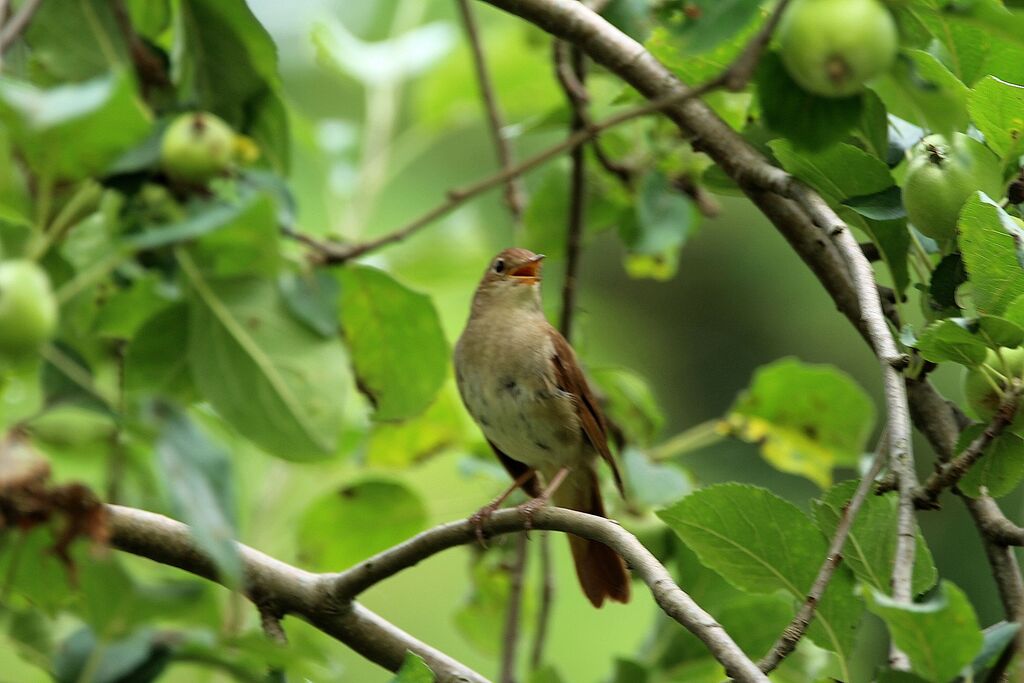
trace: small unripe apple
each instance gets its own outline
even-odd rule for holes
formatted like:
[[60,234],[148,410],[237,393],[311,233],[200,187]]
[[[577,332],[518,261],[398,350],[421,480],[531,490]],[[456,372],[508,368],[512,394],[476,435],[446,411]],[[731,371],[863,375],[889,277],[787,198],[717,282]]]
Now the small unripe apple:
[[52,337],[56,329],[58,317],[58,306],[47,273],[32,260],[8,260],[0,263],[0,354],[15,357],[33,352],[44,342]]
[[179,182],[199,185],[204,184],[213,178],[226,172],[231,166],[234,158],[236,134],[228,124],[216,115],[206,112],[196,112],[179,116],[166,128],[161,145],[161,166],[170,178]]
[[[980,367],[966,369],[964,376],[963,387],[969,413],[978,420],[990,421],[999,408],[1001,401],[999,394],[985,376],[985,370]],[[1001,373],[1008,371],[1012,377],[1024,377],[1024,347],[1012,349],[1003,348],[1001,352],[1006,368],[995,352],[989,350],[985,363]],[[997,378],[991,378],[1002,389],[1006,389],[1007,383]]]
[[794,0],[786,10],[780,22],[777,33],[782,60],[793,79],[805,90],[826,97],[846,97],[860,92],[867,81],[888,71],[895,59],[898,47],[898,33],[892,14],[879,0]]
[[903,200],[908,219],[922,233],[940,242],[955,238],[958,218],[964,203],[974,192],[981,190],[997,201],[1003,194],[1002,169],[998,158],[984,144],[962,133],[955,133],[951,139],[938,135],[929,135],[916,146],[903,183]]

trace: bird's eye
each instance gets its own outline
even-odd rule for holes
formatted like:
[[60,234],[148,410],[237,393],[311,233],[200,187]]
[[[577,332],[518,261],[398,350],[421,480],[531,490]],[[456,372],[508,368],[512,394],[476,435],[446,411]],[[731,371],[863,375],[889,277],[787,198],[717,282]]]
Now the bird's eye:
[[495,262],[493,268],[494,272],[501,274],[505,269],[505,265],[506,265],[504,260],[499,258]]

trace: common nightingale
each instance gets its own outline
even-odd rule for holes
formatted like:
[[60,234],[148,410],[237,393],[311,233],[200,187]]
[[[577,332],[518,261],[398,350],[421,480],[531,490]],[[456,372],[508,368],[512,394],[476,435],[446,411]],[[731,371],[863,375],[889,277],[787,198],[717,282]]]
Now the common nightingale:
[[[621,494],[622,482],[608,445],[605,420],[569,343],[546,319],[541,306],[540,285],[542,256],[521,248],[508,248],[493,258],[476,290],[468,323],[454,350],[454,363],[458,388],[467,409],[484,434],[498,459],[516,482],[506,495],[519,486],[534,498],[525,508],[529,515],[550,496],[555,505],[605,517],[596,470],[599,456],[609,464]],[[579,579],[586,597],[598,608],[606,598],[627,603],[630,592],[629,577],[623,560],[605,544],[570,535],[569,541]],[[479,521],[491,513],[506,496],[502,496],[473,516]],[[542,491],[538,473],[548,487]]]

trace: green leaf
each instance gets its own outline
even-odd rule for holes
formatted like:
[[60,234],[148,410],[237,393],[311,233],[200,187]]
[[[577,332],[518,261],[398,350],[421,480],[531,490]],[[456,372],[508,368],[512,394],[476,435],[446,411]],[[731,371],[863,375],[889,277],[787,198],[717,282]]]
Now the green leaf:
[[[971,467],[960,481],[958,485],[961,491],[968,496],[976,498],[982,495],[982,487],[987,488],[987,494],[994,497],[1002,497],[1014,491],[1024,477],[1024,440],[1018,435],[1006,430],[988,446],[982,458]],[[957,445],[957,452],[961,452],[984,431],[985,425],[977,424],[968,427],[961,433]]]
[[130,78],[122,72],[79,83],[62,85],[47,89],[7,78],[0,78],[0,120],[9,127],[15,144],[22,150],[32,167],[41,175],[72,180],[100,173],[122,153],[143,139],[151,126],[148,115],[136,99]]
[[[229,209],[218,204],[208,205],[211,210],[223,219],[201,235],[191,250],[192,254],[200,268],[209,276],[222,278],[246,275],[275,276],[282,261],[279,249],[280,233],[278,228],[274,201],[268,194],[258,193],[249,196]],[[198,218],[194,216],[189,223],[195,225]]]
[[935,57],[923,50],[906,50],[888,74],[872,83],[872,87],[882,99],[889,113],[929,130],[946,135],[966,129],[968,121],[967,104],[968,88]]
[[649,277],[661,280],[668,279],[674,275],[678,261],[679,250],[696,230],[699,223],[699,213],[692,201],[672,185],[668,177],[659,171],[653,170],[644,175],[640,182],[635,212],[631,220],[625,220],[620,225],[620,234],[628,252],[626,258],[626,270],[633,277]]
[[294,317],[325,338],[329,338],[338,334],[339,328],[337,316],[339,293],[338,281],[324,269],[318,269],[311,272],[291,272],[283,274],[278,280],[278,286],[286,305]]
[[681,25],[669,23],[669,28],[680,43],[684,52],[691,54],[705,52],[728,40],[745,28],[759,14],[760,0],[694,0],[687,4],[687,15]]
[[[807,516],[792,504],[764,489],[740,484],[720,484],[697,491],[658,514],[699,557],[703,564],[713,569],[737,587],[750,593],[770,593],[782,588],[797,602],[804,599],[827,552],[826,542]],[[840,566],[819,603],[809,634],[815,643],[836,653],[844,670],[843,680],[850,680],[848,669],[852,647],[861,613],[861,606],[853,594],[853,581],[848,571]]]
[[650,445],[658,436],[664,423],[664,416],[652,391],[646,380],[638,374],[625,368],[607,367],[591,369],[590,377],[600,390],[606,415],[623,431],[627,440],[631,443],[643,446]]
[[892,185],[883,190],[859,196],[853,196],[843,200],[842,203],[866,218],[882,221],[888,221],[905,217],[906,213],[903,205],[900,187]]
[[340,571],[423,530],[427,521],[427,511],[424,503],[414,491],[395,480],[376,477],[363,479],[315,500],[303,514],[298,531],[298,544],[303,562],[326,571]]
[[160,311],[142,325],[128,345],[125,352],[125,390],[129,395],[147,395],[176,398],[189,403],[196,393],[189,371],[188,362],[188,308],[186,304],[179,303]]
[[814,95],[803,90],[793,81],[776,52],[767,52],[761,58],[755,78],[757,94],[765,124],[771,129],[785,136],[797,147],[816,150],[825,148],[844,137],[860,121],[864,107],[864,97],[860,95],[842,98],[825,98]]
[[28,71],[33,81],[39,83],[78,82],[99,76],[113,69],[131,70],[132,66],[130,54],[123,32],[118,25],[113,3],[106,0],[49,0],[40,5],[25,32],[25,41],[30,47]]
[[830,484],[832,468],[838,465],[854,465],[860,456],[874,420],[874,407],[869,397],[849,376],[830,366],[804,364],[790,357],[762,367],[756,371],[750,386],[737,399],[725,420],[739,438],[761,445],[762,455],[777,469],[807,477],[823,488]]
[[921,332],[918,338],[916,347],[925,359],[934,362],[950,361],[970,367],[977,365],[985,360],[987,350],[983,340],[974,335],[955,319],[945,319],[934,323]]
[[615,667],[612,676],[611,683],[649,683],[649,672],[643,665],[636,661],[619,657],[615,661]]
[[469,585],[465,596],[453,615],[453,622],[460,635],[480,653],[491,656],[500,655],[504,625],[504,615],[507,609],[511,581],[507,562],[511,560],[508,550],[503,548],[503,552],[492,552],[479,557],[471,568]]
[[1004,160],[1015,157],[1024,151],[1024,86],[1003,81],[993,76],[985,76],[969,94],[968,108],[972,121],[984,135],[987,146],[998,154]]
[[960,253],[945,255],[933,270],[931,280],[929,284],[929,295],[932,301],[942,309],[958,310],[959,306],[956,300],[956,292],[960,285],[967,281],[967,276]]
[[1013,639],[1020,629],[1020,624],[1012,622],[1000,621],[983,630],[983,646],[980,652],[970,665],[970,671],[976,676],[982,673],[987,667],[991,665]]
[[94,683],[148,683],[158,679],[172,659],[172,652],[162,640],[159,634],[148,628],[140,629],[121,639],[99,641],[92,629],[84,628],[75,632],[65,640],[54,658],[53,671],[55,683],[76,683],[86,679]]
[[838,213],[847,223],[863,230],[878,247],[884,261],[890,272],[896,294],[901,297],[910,283],[908,256],[911,243],[911,234],[904,218],[892,220],[878,220],[851,215],[850,210],[846,208],[840,208]]
[[629,493],[629,499],[631,503],[644,507],[658,507],[674,502],[691,492],[694,488],[694,484],[687,471],[672,463],[655,463],[642,451],[632,448],[627,448],[620,454]]
[[1002,347],[1014,349],[1024,343],[1024,327],[1007,319],[995,316],[980,316],[972,325],[972,330],[978,334],[990,348],[995,349]]
[[233,586],[241,586],[242,574],[242,562],[236,545],[235,500],[230,457],[223,447],[215,443],[183,412],[169,407],[158,408],[161,434],[156,449],[162,478],[167,486],[173,512],[182,521],[189,525],[196,544],[212,558],[221,579]]
[[840,143],[818,151],[797,150],[792,142],[785,140],[773,140],[769,146],[783,168],[815,188],[834,206],[845,199],[878,193],[893,187],[893,178],[884,162],[862,150],[846,143]]
[[884,104],[874,91],[867,90],[864,95],[864,105],[858,128],[858,135],[869,152],[874,156],[888,163],[893,163],[889,142],[889,120]]
[[1012,218],[983,194],[975,193],[963,206],[958,223],[959,242],[964,263],[970,278],[972,296],[978,311],[983,314],[1000,315],[1013,300],[1024,293],[1024,272],[1019,261],[1015,238],[1004,229],[1004,221],[1012,222]]
[[930,600],[909,605],[898,603],[876,589],[866,591],[868,609],[885,621],[894,644],[907,654],[911,661],[912,671],[931,681],[948,681],[958,675],[963,667],[971,662],[981,649],[983,638],[972,606],[962,591],[950,581],[943,581],[938,592]]
[[247,438],[274,455],[291,460],[317,459],[333,454],[342,423],[344,398],[351,381],[348,373],[346,354],[337,339],[325,340],[292,318],[281,301],[273,281],[249,278],[220,281],[205,281],[188,257],[180,259],[192,287],[189,302],[189,365],[195,385],[222,417]]
[[163,289],[163,283],[155,273],[147,272],[142,276],[130,282],[127,287],[119,289],[103,302],[102,308],[97,312],[94,324],[94,332],[101,337],[119,339],[131,339],[141,325],[171,303]]
[[424,413],[400,423],[388,422],[376,422],[372,428],[366,454],[366,464],[376,467],[403,468],[420,463],[440,452],[459,444],[465,433],[465,411],[450,387],[446,387]]
[[287,169],[289,156],[286,114],[277,92],[280,80],[277,70],[277,51],[270,35],[254,16],[244,0],[182,0],[180,10],[184,39],[181,89],[190,95],[197,108],[216,113],[234,128],[248,134],[255,139],[264,155],[277,170]]
[[48,359],[44,362],[41,372],[41,382],[46,405],[49,409],[59,405],[74,405],[106,415],[113,416],[115,411],[104,398],[95,391],[93,371],[86,359],[72,347],[60,342],[55,342],[52,346]]
[[752,21],[730,40],[720,42],[712,49],[696,54],[686,50],[673,30],[663,24],[655,26],[645,45],[649,51],[682,80],[691,85],[697,85],[722,73],[738,56],[758,29],[759,21]]
[[[559,224],[567,218],[569,210],[569,180],[570,174],[568,160],[560,160],[548,168],[532,191],[523,218],[525,246],[536,253],[542,253],[553,259],[564,256],[566,244],[564,231],[553,229],[553,225]],[[593,169],[586,175],[585,190],[585,239],[598,232],[618,224],[624,214],[633,210],[634,199],[617,182],[606,175]]]
[[423,659],[409,651],[406,656],[405,660],[396,675],[391,679],[391,683],[434,683],[435,679],[434,675]]
[[[268,259],[266,251],[269,247],[256,244],[255,237],[264,236],[270,240],[269,249],[276,253],[278,241],[275,224],[275,235],[267,235],[265,223],[272,219],[272,199],[266,194],[245,191],[240,199],[227,199],[218,197],[208,201],[194,203],[187,217],[179,221],[150,227],[125,239],[126,243],[136,250],[149,250],[185,242],[195,241],[221,230],[226,230],[258,259]],[[217,245],[226,242],[230,251],[233,240],[205,240],[206,247],[200,250],[209,267],[216,268],[219,259],[225,260],[229,269],[240,266],[240,259],[232,255],[218,256],[215,251]],[[248,220],[258,221],[252,235],[246,235]],[[267,267],[265,272],[271,272],[273,268]]]
[[[898,499],[895,495],[878,496],[868,493],[850,531],[843,553],[843,560],[858,579],[881,591],[889,590],[897,536]],[[858,484],[858,480],[850,480],[834,486],[812,503],[814,516],[819,529],[825,537],[831,539],[834,535],[843,511],[851,499]],[[930,551],[922,534],[918,531],[916,555],[911,588],[916,596],[936,585],[937,573]]]
[[415,416],[424,411],[437,394],[444,380],[449,360],[449,351],[438,315],[429,297],[406,288],[383,271],[363,266],[349,266],[335,272],[341,287],[339,312],[342,330],[351,353],[359,388],[376,407],[375,418],[380,421],[399,420]]

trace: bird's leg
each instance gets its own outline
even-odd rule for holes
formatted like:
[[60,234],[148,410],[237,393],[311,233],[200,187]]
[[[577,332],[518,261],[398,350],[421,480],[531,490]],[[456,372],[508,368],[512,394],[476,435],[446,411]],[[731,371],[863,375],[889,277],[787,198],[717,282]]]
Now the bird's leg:
[[552,478],[548,484],[543,490],[540,495],[518,506],[518,508],[524,515],[526,519],[525,531],[529,532],[532,527],[532,519],[534,514],[549,503],[553,495],[563,482],[570,472],[570,467],[562,467]]
[[477,539],[481,546],[486,547],[485,537],[483,531],[483,526],[490,517],[515,490],[525,484],[536,475],[535,470],[529,469],[518,476],[515,480],[509,487],[493,500],[489,503],[482,507],[469,517],[469,521],[474,527]]

